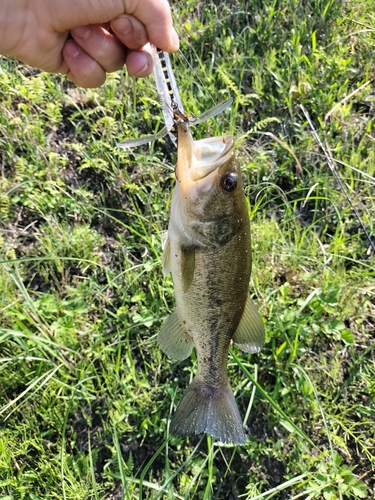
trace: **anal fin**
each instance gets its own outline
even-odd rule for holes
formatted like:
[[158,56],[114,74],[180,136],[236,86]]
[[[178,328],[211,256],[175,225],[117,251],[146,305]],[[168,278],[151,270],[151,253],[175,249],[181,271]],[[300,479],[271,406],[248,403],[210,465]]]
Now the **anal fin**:
[[182,360],[186,359],[191,353],[194,346],[193,340],[185,331],[176,311],[174,311],[167,319],[163,325],[158,335],[158,343],[163,352],[173,359]]
[[255,353],[260,351],[264,344],[265,332],[263,321],[254,303],[249,295],[248,295],[243,314],[232,341],[243,351],[249,353]]

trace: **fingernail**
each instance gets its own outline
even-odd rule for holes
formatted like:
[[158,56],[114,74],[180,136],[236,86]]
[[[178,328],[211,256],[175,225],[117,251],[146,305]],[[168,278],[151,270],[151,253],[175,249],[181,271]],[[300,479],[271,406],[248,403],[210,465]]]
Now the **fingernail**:
[[126,63],[128,72],[131,76],[140,77],[145,77],[149,75],[152,71],[153,67],[153,60],[151,56],[147,52],[143,51],[131,51],[128,55]]
[[122,16],[113,21],[112,26],[113,29],[123,36],[127,36],[131,34],[134,30],[131,22],[128,17],[124,16]]
[[150,72],[149,63],[149,61],[147,57],[144,65],[140,66],[140,67],[137,71],[137,73],[136,73],[138,77],[148,76]]
[[91,26],[87,25],[88,26],[83,26],[76,28],[72,30],[72,35],[83,40],[87,40],[91,36],[92,32]]
[[73,41],[69,41],[69,39],[65,44],[64,50],[69,57],[75,58],[79,56],[80,52],[79,46]]
[[152,60],[146,53],[140,52],[138,54],[138,61],[137,59],[138,66],[135,66],[136,70],[133,75],[139,77],[144,77],[149,75],[150,73],[150,61],[152,65]]
[[179,37],[175,29],[173,27],[171,39],[173,45],[176,49],[176,52],[179,48]]

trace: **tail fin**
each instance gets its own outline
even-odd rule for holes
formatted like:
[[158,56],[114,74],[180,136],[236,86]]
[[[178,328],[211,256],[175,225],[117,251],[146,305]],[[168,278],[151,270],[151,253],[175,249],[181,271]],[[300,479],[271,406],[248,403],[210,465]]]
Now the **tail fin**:
[[246,440],[239,411],[231,388],[228,382],[224,387],[216,388],[208,387],[197,375],[189,386],[174,415],[171,422],[171,433],[177,436],[184,437],[196,434],[206,433],[223,443],[245,444]]

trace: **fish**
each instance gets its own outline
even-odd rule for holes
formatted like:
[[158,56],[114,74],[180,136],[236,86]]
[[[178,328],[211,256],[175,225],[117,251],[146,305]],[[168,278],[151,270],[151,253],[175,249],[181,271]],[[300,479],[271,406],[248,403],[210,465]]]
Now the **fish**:
[[233,136],[213,137],[194,141],[190,129],[189,122],[182,122],[177,125],[177,152],[176,183],[172,196],[170,219],[162,257],[164,275],[171,273],[174,286],[176,308],[162,326],[158,335],[158,342],[162,351],[173,359],[184,360],[190,356],[195,345],[198,365],[197,373],[178,406],[172,418],[170,428],[171,434],[182,437],[205,433],[223,443],[244,444],[246,440],[241,418],[229,381],[227,370],[228,351],[232,341],[246,353],[258,353],[264,344],[265,331],[262,319],[249,294],[249,284],[252,264],[250,230],[250,223],[241,172],[236,156]]

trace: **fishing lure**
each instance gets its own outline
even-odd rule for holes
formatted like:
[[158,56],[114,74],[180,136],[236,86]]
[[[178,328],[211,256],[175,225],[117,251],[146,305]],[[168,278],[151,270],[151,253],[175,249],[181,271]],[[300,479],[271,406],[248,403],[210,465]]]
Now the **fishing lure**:
[[159,49],[155,49],[154,60],[154,76],[164,118],[165,125],[158,133],[128,140],[117,144],[120,148],[126,149],[146,144],[162,138],[169,134],[172,141],[176,146],[177,140],[177,128],[179,123],[188,122],[191,126],[196,125],[213,117],[219,114],[232,104],[233,99],[231,98],[211,108],[197,117],[185,113],[170,60],[169,54]]

